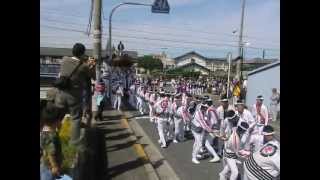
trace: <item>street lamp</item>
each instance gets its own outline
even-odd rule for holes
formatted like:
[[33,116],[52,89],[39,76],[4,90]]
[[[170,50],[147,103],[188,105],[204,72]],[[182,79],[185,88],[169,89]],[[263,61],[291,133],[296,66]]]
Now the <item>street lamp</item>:
[[155,0],[153,4],[138,3],[132,2],[124,2],[117,5],[111,10],[109,17],[109,40],[108,44],[109,48],[109,59],[108,57],[109,64],[112,60],[112,50],[111,46],[112,42],[112,17],[115,10],[121,6],[126,5],[144,6],[150,6],[152,7],[151,11],[153,12],[151,13],[169,13],[170,8],[168,3],[167,0]]

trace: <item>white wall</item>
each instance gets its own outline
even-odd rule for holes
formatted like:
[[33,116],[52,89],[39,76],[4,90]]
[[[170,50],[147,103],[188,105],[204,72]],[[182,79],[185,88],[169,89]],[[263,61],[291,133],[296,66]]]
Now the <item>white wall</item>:
[[272,88],[277,88],[278,92],[280,92],[280,64],[276,66],[271,68],[248,76],[247,93],[246,100],[246,104],[251,107],[256,101],[256,97],[261,94],[264,98],[264,103],[269,109],[270,105],[270,98],[272,94]]

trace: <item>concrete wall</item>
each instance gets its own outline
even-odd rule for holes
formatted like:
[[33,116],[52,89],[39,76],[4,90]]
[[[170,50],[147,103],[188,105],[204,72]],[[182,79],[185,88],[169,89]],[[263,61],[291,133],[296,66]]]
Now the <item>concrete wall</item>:
[[256,101],[256,97],[261,94],[264,98],[264,103],[269,109],[270,103],[270,98],[272,94],[272,88],[277,88],[278,92],[280,92],[280,64],[278,65],[273,67],[269,69],[264,70],[251,75],[248,75],[248,82],[247,86],[248,90],[247,89],[246,104],[251,107]]

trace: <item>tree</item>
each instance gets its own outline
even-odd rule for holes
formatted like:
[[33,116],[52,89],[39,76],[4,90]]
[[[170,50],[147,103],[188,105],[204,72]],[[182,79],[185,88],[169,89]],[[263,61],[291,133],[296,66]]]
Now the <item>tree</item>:
[[163,68],[163,64],[160,59],[153,58],[153,57],[149,55],[145,55],[145,56],[139,58],[138,61],[138,67],[141,67],[145,69],[150,71],[157,70],[162,70]]

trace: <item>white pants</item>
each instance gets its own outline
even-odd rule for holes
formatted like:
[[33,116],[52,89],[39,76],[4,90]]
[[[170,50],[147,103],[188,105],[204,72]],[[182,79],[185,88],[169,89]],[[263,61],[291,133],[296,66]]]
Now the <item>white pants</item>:
[[277,119],[278,109],[277,105],[270,105],[270,109],[272,117],[272,121],[276,121]]
[[224,166],[223,170],[219,173],[220,179],[221,180],[225,180],[229,179],[227,177],[227,175],[230,171],[231,173],[229,180],[236,180],[238,176],[239,173],[238,168],[236,163],[236,159],[229,158],[225,158],[224,156]]
[[120,95],[116,95],[115,97],[114,106],[115,109],[120,110],[121,105],[121,101],[122,97]]
[[237,96],[233,96],[233,104],[234,106],[237,102],[239,98]]
[[210,153],[215,157],[219,157],[218,156],[216,152],[212,146],[211,147],[210,141],[214,140],[213,139],[212,136],[209,135],[208,132],[204,131],[203,130],[202,135],[204,140],[205,146]]
[[194,142],[192,154],[192,159],[196,159],[196,155],[198,154],[200,150],[202,145],[202,141],[203,135],[202,133],[196,133],[195,131],[191,130],[193,134],[194,138]]
[[167,135],[168,139],[174,139],[174,132],[175,126],[174,119],[171,117],[169,117],[167,123],[168,121]]
[[167,128],[167,120],[166,118],[162,118],[158,117],[157,120],[158,125],[157,128],[158,128],[158,132],[160,139],[161,143],[166,146],[166,136],[165,131]]
[[263,131],[264,125],[257,125],[254,127],[254,131],[250,134],[257,134],[261,135]]
[[174,117],[174,139],[179,140],[185,139],[184,138],[184,123],[182,119],[183,118],[180,118]]
[[137,109],[141,112],[139,113],[143,113],[143,102],[141,98],[142,97],[137,97]]
[[149,117],[151,122],[155,121],[154,120],[154,110],[151,104],[149,102]]

